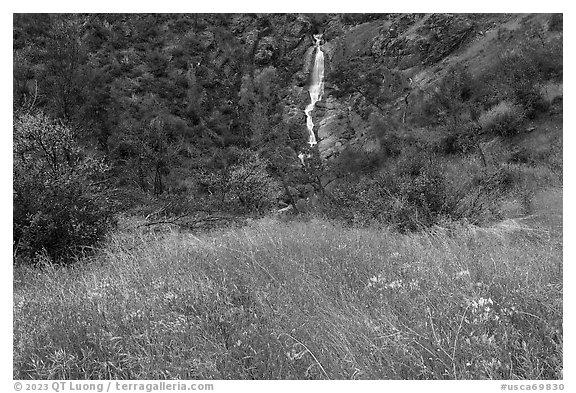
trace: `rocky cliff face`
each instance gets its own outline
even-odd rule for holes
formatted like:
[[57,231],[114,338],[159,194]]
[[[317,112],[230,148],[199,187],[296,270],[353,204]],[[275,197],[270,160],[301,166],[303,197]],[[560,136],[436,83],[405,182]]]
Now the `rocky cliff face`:
[[[534,32],[536,27],[549,24],[550,14],[438,14],[298,15],[294,14],[250,15],[239,14],[231,18],[229,29],[243,44],[243,51],[253,54],[255,68],[275,67],[283,79],[282,92],[284,108],[283,119],[288,124],[301,126],[303,135],[307,133],[304,109],[309,102],[308,90],[309,76],[313,63],[314,32],[323,32],[322,49],[325,55],[325,93],[312,113],[321,157],[328,159],[335,157],[347,146],[374,152],[380,149],[380,142],[372,130],[375,117],[406,121],[402,116],[418,105],[418,99],[434,89],[449,68],[458,65],[474,74],[496,62],[500,53],[513,47]],[[337,78],[337,70],[353,62],[358,65],[350,82],[354,83],[353,77],[380,76],[378,96],[391,96],[383,108],[377,108],[359,91],[343,92],[342,81]],[[212,35],[208,34],[199,39],[207,49],[217,46]],[[387,81],[394,74],[400,81]]]
[[[549,23],[550,15],[540,14],[501,14],[497,15],[451,14],[381,14],[350,21],[341,15],[328,16],[323,25],[325,41],[322,46],[326,61],[325,94],[313,113],[315,128],[319,141],[318,147],[323,158],[333,157],[348,146],[361,148],[368,151],[380,149],[379,143],[371,131],[371,114],[375,112],[360,94],[354,93],[338,98],[333,93],[339,89],[339,81],[332,79],[335,70],[352,60],[359,61],[363,68],[358,72],[369,71],[372,66],[381,65],[397,73],[404,79],[403,86],[409,86],[404,93],[395,98],[396,102],[390,102],[387,108],[395,117],[410,104],[408,98],[433,88],[450,67],[460,65],[474,74],[497,61],[500,52],[513,47],[516,43],[534,32],[535,28]],[[297,88],[292,91],[292,104],[299,104],[290,111],[294,117],[307,103],[306,76],[311,66],[312,39],[304,39],[292,56],[301,56],[303,63],[292,79]],[[302,22],[302,27],[297,31],[304,32],[312,25]]]

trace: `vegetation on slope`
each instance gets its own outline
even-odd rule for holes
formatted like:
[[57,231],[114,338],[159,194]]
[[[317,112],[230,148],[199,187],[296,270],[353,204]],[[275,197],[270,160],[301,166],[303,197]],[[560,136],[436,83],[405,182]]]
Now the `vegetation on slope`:
[[[519,16],[413,15],[14,15],[14,379],[136,378],[339,379],[561,379],[563,366],[561,202],[562,172],[562,15]],[[327,96],[348,112],[337,116],[320,106],[314,114],[348,117],[342,149],[327,161],[317,148],[307,149],[303,115],[307,37],[321,29],[328,41],[345,43],[333,57],[327,49]],[[473,63],[470,53],[492,41],[502,55]],[[198,223],[233,222],[241,216],[248,224],[198,234]],[[289,204],[296,216],[281,220],[261,217]],[[377,142],[370,153],[364,150],[355,126]],[[302,164],[297,153],[310,154]],[[113,226],[121,211],[120,227]]]
[[[349,168],[356,164],[356,169],[328,175],[339,180],[330,187],[334,198],[327,201],[329,215],[358,223],[382,222],[404,232],[461,220],[481,225],[501,219],[504,214],[502,204],[506,201],[517,201],[523,205],[525,214],[530,214],[530,198],[542,189],[562,184],[562,127],[562,93],[549,93],[549,88],[554,86],[561,91],[563,70],[562,59],[562,35],[551,21],[558,21],[558,16],[506,16],[521,23],[507,39],[503,33],[489,39],[478,33],[489,20],[470,21],[471,17],[461,15],[420,17],[411,22],[402,16],[380,29],[387,33],[376,34],[371,51],[342,50],[349,55],[337,54],[328,78],[333,89],[332,95],[352,106],[343,112],[353,113],[372,125],[361,136],[350,133],[353,139],[341,141],[340,153],[332,155],[331,161]],[[391,63],[396,46],[404,58],[429,53],[436,58],[433,68],[424,60],[405,68]],[[469,33],[472,29],[477,39],[466,38],[469,47],[450,47],[454,42],[449,21],[457,20]],[[377,147],[370,155],[352,145],[367,139],[374,141]],[[539,154],[523,141],[535,139],[546,134]],[[415,44],[431,36],[444,37],[427,49]],[[346,47],[354,47],[356,30],[351,30],[340,45]],[[465,62],[475,54],[486,63],[481,68]],[[383,39],[387,49],[379,52],[373,47]],[[328,109],[324,116],[350,116]],[[363,123],[351,117],[351,124]],[[394,24],[409,23],[402,29]],[[484,50],[491,52],[480,56]]]
[[[15,136],[21,135],[26,118],[44,119],[37,129],[43,132],[60,123],[82,155],[102,162],[108,168],[99,177],[98,204],[86,207],[88,214],[67,217],[46,206],[42,220],[35,216],[43,197],[41,183],[31,178],[15,150],[16,185],[38,183],[37,187],[15,187],[15,201],[29,199],[38,203],[15,203],[14,249],[24,263],[32,263],[36,254],[46,253],[64,263],[73,252],[75,240],[86,252],[103,237],[103,230],[84,240],[71,235],[78,228],[98,222],[93,213],[127,210],[150,217],[161,211],[167,221],[204,212],[232,215],[258,215],[290,204],[296,214],[312,210],[351,223],[378,223],[406,232],[460,220],[483,225],[503,218],[500,201],[517,200],[529,207],[530,197],[544,187],[561,184],[561,134],[551,135],[549,152],[518,147],[533,123],[560,122],[562,114],[561,94],[551,98],[544,90],[562,83],[562,22],[558,15],[528,16],[415,15],[393,14],[345,15],[80,15],[14,15],[14,84]],[[324,161],[320,150],[306,147],[306,130],[303,118],[306,52],[310,47],[310,32],[326,31],[328,98],[339,101],[356,121],[347,124],[345,134],[353,135],[358,124],[377,142],[375,150],[368,154],[355,139],[341,143],[342,152]],[[464,65],[465,51],[484,42],[483,31],[495,24],[519,20],[519,26],[507,36],[503,29],[494,42],[503,53],[480,69]],[[50,251],[55,233],[67,234],[61,251]],[[85,176],[76,180],[74,189],[90,190],[95,182]],[[52,200],[63,207],[70,198],[67,193],[54,193]],[[43,156],[43,145],[35,144],[31,156]],[[438,76],[423,84],[423,77],[436,69]],[[458,167],[465,168],[468,178],[455,176]],[[298,153],[311,154],[302,166]],[[532,182],[535,172],[544,179]],[[57,159],[67,161],[65,150]],[[329,45],[339,45],[333,54]],[[50,178],[48,171],[38,176]],[[405,68],[408,57],[413,65]]]

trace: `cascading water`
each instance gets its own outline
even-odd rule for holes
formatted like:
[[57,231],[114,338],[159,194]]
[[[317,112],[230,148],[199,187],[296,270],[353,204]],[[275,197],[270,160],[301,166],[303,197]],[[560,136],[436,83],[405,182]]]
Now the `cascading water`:
[[311,101],[309,105],[306,107],[305,112],[307,119],[307,127],[309,131],[309,139],[308,143],[312,146],[316,145],[317,141],[313,129],[314,126],[311,114],[317,102],[321,100],[324,88],[324,54],[320,47],[320,42],[323,34],[317,34],[313,36],[315,40],[315,52],[316,52],[310,81],[309,92]]

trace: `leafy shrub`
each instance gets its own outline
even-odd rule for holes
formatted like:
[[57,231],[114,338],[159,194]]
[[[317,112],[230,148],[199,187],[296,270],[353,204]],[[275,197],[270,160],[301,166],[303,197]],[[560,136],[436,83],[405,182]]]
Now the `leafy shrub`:
[[14,180],[13,184],[14,220],[14,243],[16,256],[21,256],[22,262],[33,263],[36,255],[42,252],[55,261],[67,261],[77,250],[95,245],[104,235],[108,227],[112,222],[112,213],[110,200],[96,184],[102,184],[102,177],[107,169],[103,162],[95,158],[84,156],[80,148],[74,140],[71,130],[42,114],[33,114],[25,113],[14,120]]
[[[484,82],[483,92],[479,93],[483,102],[489,105],[494,101],[509,100],[522,106],[526,117],[533,119],[540,113],[546,112],[549,106],[540,91],[540,86],[547,81],[561,82],[563,77],[563,44],[561,38],[556,38],[546,42],[536,39],[531,40],[522,46],[504,54],[496,65],[485,73],[482,78]],[[539,36],[538,31],[534,35]]]
[[478,145],[478,138],[479,126],[474,122],[468,122],[468,123],[454,127],[448,126],[444,127],[447,135],[441,140],[437,150],[440,154],[449,155],[464,155],[472,152],[476,150]]
[[457,65],[448,69],[446,73],[437,84],[426,89],[415,93],[410,99],[413,104],[411,120],[416,124],[420,126],[428,126],[431,124],[445,124],[449,123],[458,124],[468,121],[473,118],[476,110],[476,106],[475,102],[482,90],[482,86],[478,80],[472,76],[472,74],[461,65]]
[[532,200],[536,193],[541,190],[561,184],[561,177],[546,165],[538,164],[530,165],[511,163],[501,167],[501,171],[508,180],[509,190],[522,204],[527,214],[533,213],[531,210]]
[[520,106],[507,101],[502,101],[497,105],[481,115],[479,118],[479,123],[481,126],[483,131],[487,133],[492,133],[503,136],[512,136],[519,133],[519,127],[525,118],[525,114]]
[[500,56],[500,60],[474,77],[461,65],[450,68],[438,83],[422,92],[415,91],[410,97],[411,107],[409,119],[414,125],[429,126],[430,124],[443,125],[450,123],[464,123],[470,120],[475,120],[480,110],[496,106],[504,101],[518,105],[526,118],[532,119],[549,110],[549,105],[540,92],[542,85],[549,81],[561,83],[563,75],[563,46],[561,37],[553,38],[543,42],[541,31],[532,31],[533,37],[520,46],[505,52]]
[[545,99],[539,89],[534,86],[528,87],[520,85],[515,89],[516,101],[519,105],[524,108],[525,117],[529,119],[534,119],[538,114],[547,112],[550,106],[550,105]]
[[548,22],[548,27],[549,31],[562,31],[563,29],[563,14],[554,13],[556,14],[552,14]]
[[447,214],[453,221],[463,220],[475,224],[483,224],[500,218],[500,200],[511,190],[513,179],[502,167],[485,167],[475,160],[462,160],[446,164],[444,170],[447,204],[450,209]]
[[266,170],[267,163],[258,156],[254,155],[243,160],[231,168],[229,180],[230,193],[236,197],[244,208],[250,212],[257,212],[261,213],[271,208],[276,202],[280,194],[280,188]]
[[516,178],[505,168],[498,167],[486,168],[475,159],[447,161],[422,152],[405,155],[374,176],[351,177],[333,187],[330,193],[331,198],[322,205],[322,211],[329,218],[345,220],[348,224],[362,226],[376,223],[385,225],[401,232],[411,232],[453,221],[464,221],[474,224],[484,224],[500,217],[500,202],[507,193],[511,192]]
[[440,168],[424,160],[401,160],[391,172],[383,171],[374,176],[366,176],[360,179],[352,178],[338,184],[331,192],[332,199],[329,206],[324,206],[324,213],[331,218],[341,218],[351,224],[358,224],[362,225],[377,222],[390,226],[402,232],[414,231],[434,225],[444,208],[443,181]]

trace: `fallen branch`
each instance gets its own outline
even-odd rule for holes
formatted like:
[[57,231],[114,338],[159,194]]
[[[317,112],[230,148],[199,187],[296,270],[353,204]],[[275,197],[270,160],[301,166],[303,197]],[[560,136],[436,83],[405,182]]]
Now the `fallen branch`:
[[[184,225],[178,222],[177,221],[187,216],[188,215],[187,213],[179,216],[170,220],[164,220],[149,222],[138,225],[138,227],[146,227],[154,225],[166,224],[170,224],[182,226]],[[145,218],[147,218],[151,215],[149,215]]]
[[206,217],[199,219],[193,220],[189,220],[185,222],[177,222],[181,219],[189,215],[190,214],[184,214],[182,215],[170,220],[163,220],[145,223],[138,225],[138,227],[149,227],[149,226],[166,224],[171,225],[176,225],[182,227],[188,228],[196,226],[204,222],[212,222],[222,220],[232,220],[244,218],[240,216],[216,216]]

